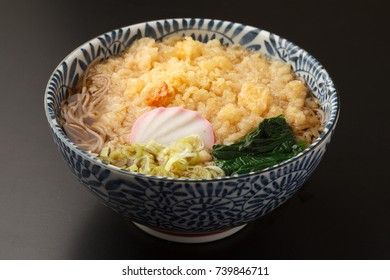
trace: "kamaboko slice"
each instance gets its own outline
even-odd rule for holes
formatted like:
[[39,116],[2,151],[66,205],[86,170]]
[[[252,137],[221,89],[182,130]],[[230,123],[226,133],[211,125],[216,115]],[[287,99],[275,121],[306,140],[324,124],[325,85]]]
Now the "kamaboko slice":
[[205,147],[210,150],[214,143],[214,133],[211,124],[196,111],[188,110],[181,107],[161,107],[145,113],[136,120],[132,128],[129,140],[130,143],[137,143],[145,145],[150,141],[153,140],[162,145],[168,145],[188,136],[197,135],[203,140]]

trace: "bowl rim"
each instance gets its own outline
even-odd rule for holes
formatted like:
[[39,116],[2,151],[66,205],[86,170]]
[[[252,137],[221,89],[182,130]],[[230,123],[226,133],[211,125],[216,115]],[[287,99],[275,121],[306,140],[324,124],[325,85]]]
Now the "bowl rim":
[[[204,18],[191,18],[185,17],[179,18],[164,18],[136,23],[113,29],[96,36],[86,41],[74,49],[66,56],[59,63],[54,69],[49,79],[45,89],[44,102],[45,115],[52,131],[62,142],[79,156],[90,161],[94,164],[104,168],[108,169],[112,172],[148,179],[152,179],[161,181],[176,182],[213,182],[234,180],[259,175],[270,172],[284,167],[292,162],[302,158],[310,152],[321,146],[323,142],[332,136],[340,114],[340,98],[336,85],[328,72],[320,62],[312,55],[304,49],[287,39],[276,34],[260,28],[237,22],[227,20]],[[253,29],[267,33],[302,51],[305,55],[309,57],[313,64],[317,64],[320,69],[328,76],[330,82],[329,86],[333,87],[332,96],[336,99],[331,110],[336,112],[335,117],[328,120],[325,124],[325,129],[315,141],[302,151],[293,157],[280,163],[260,170],[242,174],[238,174],[214,178],[178,178],[150,175],[131,171],[103,162],[94,155],[78,147],[65,133],[57,122],[57,119],[51,117],[48,104],[49,88],[52,81],[56,73],[61,70],[61,65],[71,57],[80,52],[82,47],[102,36],[109,35],[113,32],[126,28],[135,28],[146,24],[153,24],[157,22],[166,21],[182,20],[197,20],[224,22],[228,24],[237,24],[241,25],[245,28]]]

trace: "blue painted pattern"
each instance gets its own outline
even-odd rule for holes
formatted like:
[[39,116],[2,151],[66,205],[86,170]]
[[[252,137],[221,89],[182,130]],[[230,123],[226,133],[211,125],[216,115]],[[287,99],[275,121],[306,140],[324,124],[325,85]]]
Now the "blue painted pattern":
[[[99,36],[76,49],[59,65],[50,78],[45,95],[45,109],[55,143],[70,169],[82,184],[88,188],[103,203],[128,219],[147,226],[178,232],[207,232],[234,227],[250,222],[268,213],[288,200],[310,176],[321,160],[330,141],[336,124],[339,112],[339,101],[335,87],[327,72],[315,58],[294,44],[276,35],[260,29],[226,21],[190,18],[192,19],[167,19],[138,24],[118,29]],[[101,162],[94,156],[80,149],[65,135],[60,126],[60,105],[77,83],[89,64],[96,58],[105,58],[118,54],[139,38],[150,37],[160,40],[173,35],[189,36],[204,43],[215,38],[225,45],[240,44],[247,48],[290,63],[297,75],[304,78],[314,93],[320,100],[325,113],[326,127],[324,132],[311,146],[298,156],[286,162],[260,172],[217,179],[179,179],[161,178],[129,172]]]

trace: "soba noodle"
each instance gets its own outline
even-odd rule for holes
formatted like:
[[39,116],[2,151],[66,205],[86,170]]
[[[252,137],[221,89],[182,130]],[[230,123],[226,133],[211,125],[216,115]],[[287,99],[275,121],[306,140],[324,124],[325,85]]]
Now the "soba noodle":
[[128,49],[120,55],[103,61],[95,60],[87,69],[80,84],[64,103],[62,107],[63,128],[67,135],[81,148],[92,153],[99,154],[103,147],[115,148],[125,144],[133,123],[140,115],[159,106],[159,101],[163,107],[180,106],[190,110],[196,110],[212,124],[216,137],[217,143],[228,144],[233,143],[255,128],[263,119],[283,114],[291,126],[298,141],[311,142],[321,134],[324,115],[316,98],[312,95],[304,82],[295,76],[289,65],[279,61],[266,59],[257,53],[246,50],[239,46],[224,47],[215,39],[206,44],[187,38],[169,38],[159,43],[148,37],[137,41]]
[[99,105],[110,87],[111,81],[110,77],[108,75],[104,74],[93,75],[90,79],[94,82],[102,85],[97,91],[91,91],[87,89],[87,80],[89,76],[90,69],[101,60],[96,58],[88,67],[83,77],[81,91],[75,94],[70,95],[69,97],[62,106],[63,128],[66,133],[80,148],[93,153],[97,153],[102,149],[107,138],[107,134],[105,128],[100,126],[95,121],[96,115],[95,110],[99,110]]

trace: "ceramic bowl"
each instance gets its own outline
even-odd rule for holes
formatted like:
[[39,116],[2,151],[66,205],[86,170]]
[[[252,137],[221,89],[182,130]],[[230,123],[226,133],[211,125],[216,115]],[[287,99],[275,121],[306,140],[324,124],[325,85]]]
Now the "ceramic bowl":
[[[55,142],[60,153],[80,182],[103,203],[148,233],[165,239],[182,242],[202,242],[216,240],[233,234],[247,224],[270,212],[288,200],[308,179],[322,159],[333,134],[339,114],[339,98],[333,82],[325,69],[315,58],[299,47],[289,41],[267,31],[237,23],[219,20],[205,19],[179,18],[146,22],[117,29],[92,39],[71,52],[56,68],[49,80],[44,97],[45,112]],[[203,42],[216,38],[223,44],[228,45],[237,43],[250,49],[289,63],[297,75],[305,79],[313,92],[318,98],[325,113],[325,129],[319,138],[310,146],[294,158],[264,170],[247,174],[216,179],[177,179],[157,177],[133,173],[102,162],[94,156],[82,150],[69,139],[59,125],[61,102],[68,97],[69,89],[76,85],[89,64],[97,57],[106,58],[118,54],[141,37],[150,37],[160,40],[176,34],[190,37]]]

